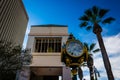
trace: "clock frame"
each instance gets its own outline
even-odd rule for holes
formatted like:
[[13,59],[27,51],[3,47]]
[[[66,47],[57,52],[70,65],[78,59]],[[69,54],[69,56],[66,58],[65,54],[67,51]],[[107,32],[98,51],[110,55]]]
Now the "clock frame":
[[67,40],[66,47],[66,51],[69,56],[74,57],[78,57],[82,56],[83,52],[83,46],[81,42],[77,40],[69,40],[68,42]]

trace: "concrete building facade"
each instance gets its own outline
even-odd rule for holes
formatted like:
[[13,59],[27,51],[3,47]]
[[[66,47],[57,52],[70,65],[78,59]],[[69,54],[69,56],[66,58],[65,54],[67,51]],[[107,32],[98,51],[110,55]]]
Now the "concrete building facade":
[[31,52],[33,56],[32,63],[30,66],[30,71],[31,71],[30,75],[31,74],[29,79],[32,80],[59,80],[59,76],[63,77],[62,78],[61,80],[71,80],[71,75],[70,68],[66,67],[61,61],[61,49],[63,44],[66,43],[68,36],[68,27],[65,25],[53,25],[49,24],[51,25],[36,25],[32,26],[29,34],[28,39],[27,48],[31,49]]
[[22,45],[23,44],[23,40],[25,35],[26,28],[28,23],[28,17],[23,4],[22,0],[0,0],[0,40],[8,41],[11,42]]

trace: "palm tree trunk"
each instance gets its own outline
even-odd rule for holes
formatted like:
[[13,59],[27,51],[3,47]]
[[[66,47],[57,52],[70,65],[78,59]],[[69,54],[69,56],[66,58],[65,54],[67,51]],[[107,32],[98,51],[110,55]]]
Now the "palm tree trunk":
[[94,68],[95,80],[98,80],[97,75],[97,73],[99,78],[100,76],[100,75],[98,71],[95,67],[94,65]]
[[93,66],[94,62],[92,56],[88,55],[90,56],[88,56],[87,65],[89,69],[90,75],[90,80],[94,80],[94,71]]
[[97,75],[95,71],[95,80],[97,80]]
[[94,75],[93,66],[91,66],[90,68],[89,66],[90,76],[90,80],[94,80]]
[[102,29],[96,22],[94,25],[94,27],[93,31],[96,35],[99,43],[99,47],[100,45],[102,55],[105,68],[107,73],[108,79],[109,80],[114,80],[114,78],[111,68],[110,62],[105,48],[103,40],[101,35]]
[[77,80],[77,75],[73,75],[73,76],[72,80]]
[[87,65],[89,69],[90,75],[90,80],[94,80],[94,75],[93,64],[94,64],[92,56],[89,55],[88,58]]
[[83,79],[83,72],[80,66],[78,69],[78,75],[80,79],[81,80]]

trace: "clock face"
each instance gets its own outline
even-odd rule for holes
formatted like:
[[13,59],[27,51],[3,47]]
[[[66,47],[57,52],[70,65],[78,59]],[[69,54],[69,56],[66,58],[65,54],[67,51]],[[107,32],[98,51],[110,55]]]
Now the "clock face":
[[69,55],[76,57],[81,56],[83,49],[83,47],[81,43],[77,41],[70,41],[66,46],[66,50]]

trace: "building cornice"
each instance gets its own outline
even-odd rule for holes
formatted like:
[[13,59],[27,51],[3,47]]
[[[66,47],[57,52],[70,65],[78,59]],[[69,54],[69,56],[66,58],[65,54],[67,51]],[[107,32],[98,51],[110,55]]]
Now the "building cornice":
[[63,25],[53,24],[44,24],[42,25],[33,25],[30,27],[69,27],[67,25]]
[[50,34],[46,33],[47,34],[43,33],[44,34],[38,33],[29,33],[29,36],[68,36],[70,34],[65,33],[67,34],[63,33],[54,33]]

